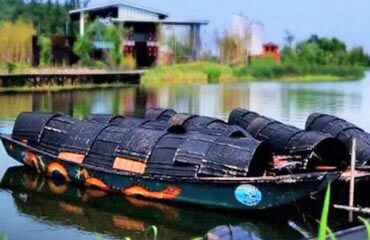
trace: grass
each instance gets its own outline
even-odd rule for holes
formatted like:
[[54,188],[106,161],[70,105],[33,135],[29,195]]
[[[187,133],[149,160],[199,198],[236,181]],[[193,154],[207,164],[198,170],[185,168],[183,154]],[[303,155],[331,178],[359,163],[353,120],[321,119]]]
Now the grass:
[[158,66],[148,71],[142,78],[142,84],[147,85],[171,84],[182,83],[180,84],[194,83],[199,84],[212,83],[245,82],[267,80],[277,80],[290,82],[297,81],[303,82],[324,81],[355,80],[363,78],[365,69],[360,67],[350,66],[326,66],[306,65],[302,66],[298,65],[288,65],[280,63],[268,58],[263,59],[254,59],[250,65],[238,65],[232,67],[211,62],[196,62],[181,64],[177,64],[170,66]]
[[254,59],[250,66],[240,65],[233,68],[234,74],[237,79],[250,81],[251,80],[267,80],[273,79],[285,81],[327,81],[350,80],[355,80],[363,78],[365,69],[354,66],[330,66],[308,65],[291,65],[276,62],[276,61],[266,58],[268,59]]
[[191,62],[193,63],[177,64],[169,66],[159,66],[152,69],[143,75],[141,80],[142,84],[147,85],[169,84],[184,83],[197,83],[201,84],[212,83],[223,83],[232,82],[235,80],[232,69],[231,67],[223,65],[217,63],[207,62]]
[[62,86],[58,85],[48,85],[37,87],[30,87],[26,86],[20,87],[13,87],[1,88],[0,86],[0,93],[10,93],[31,92],[48,92],[46,91],[53,92],[63,91],[76,90],[84,90],[103,89],[114,88],[125,87],[129,86],[129,84],[123,83],[107,83],[103,84],[87,84],[65,85]]

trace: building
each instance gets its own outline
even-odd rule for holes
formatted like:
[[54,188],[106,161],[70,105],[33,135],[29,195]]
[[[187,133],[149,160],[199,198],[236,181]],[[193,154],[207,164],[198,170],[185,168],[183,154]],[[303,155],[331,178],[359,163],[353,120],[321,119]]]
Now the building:
[[258,56],[262,54],[263,54],[263,38],[264,26],[262,23],[258,22],[251,22],[250,25],[250,40],[249,38],[250,52],[251,56]]
[[[107,25],[112,24],[122,24],[124,27],[132,30],[130,35],[123,44],[123,50],[126,55],[130,54],[134,56],[137,62],[137,67],[148,67],[154,64],[160,57],[162,47],[166,51],[166,58],[168,58],[168,47],[161,45],[160,37],[163,33],[162,29],[166,29],[167,26],[180,26],[188,28],[188,39],[191,50],[189,59],[197,59],[201,46],[201,42],[200,29],[202,25],[207,25],[209,21],[203,20],[181,20],[170,17],[169,13],[151,8],[138,5],[123,0],[110,2],[106,4],[94,5],[70,11],[70,16],[73,21],[79,21],[79,34],[84,36],[86,27],[87,21],[92,21],[96,19]],[[109,44],[97,41],[93,45],[98,49],[105,49],[109,48]]]
[[249,55],[253,57],[255,56],[259,56],[263,54],[263,36],[264,26],[261,22],[250,21],[245,15],[241,14],[233,14],[232,19],[232,31],[234,35],[242,39],[246,39],[246,47],[249,51]]
[[279,53],[279,47],[278,45],[271,42],[270,42],[263,45],[263,52],[262,57],[268,57],[274,59],[276,61],[281,61],[281,57]]

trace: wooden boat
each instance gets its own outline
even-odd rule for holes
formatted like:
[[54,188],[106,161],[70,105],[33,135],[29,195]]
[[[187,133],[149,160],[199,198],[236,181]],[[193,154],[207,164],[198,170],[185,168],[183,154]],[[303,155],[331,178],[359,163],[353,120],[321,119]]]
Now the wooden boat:
[[323,133],[328,134],[340,141],[347,146],[348,150],[352,148],[352,140],[356,138],[356,167],[361,170],[370,170],[370,134],[364,130],[357,126],[343,119],[330,115],[317,113],[313,113],[307,118],[306,125],[306,130],[313,131],[318,131]]
[[8,154],[18,161],[52,177],[82,184],[88,187],[126,195],[168,202],[199,205],[212,208],[220,208],[238,210],[257,210],[278,207],[309,196],[323,189],[331,182],[339,177],[339,172],[318,172],[283,175],[277,175],[267,169],[273,159],[267,144],[246,136],[229,136],[206,134],[199,131],[188,131],[178,127],[140,119],[116,118],[116,123],[109,124],[77,120],[67,116],[43,113],[23,113],[17,118],[12,135],[1,137]]
[[281,211],[268,213],[268,219],[253,215],[246,219],[243,213],[234,212],[226,214],[222,211],[213,211],[201,210],[197,207],[185,206],[171,206],[166,204],[113,194],[109,194],[100,190],[84,188],[45,177],[23,166],[8,168],[0,184],[0,188],[10,190],[13,199],[18,211],[23,214],[32,218],[53,223],[59,226],[76,226],[80,229],[91,232],[111,235],[120,239],[124,236],[129,236],[133,239],[142,239],[146,230],[153,225],[157,225],[160,239],[192,239],[196,236],[201,236],[216,226],[222,225],[226,223],[236,225],[246,225],[263,239],[269,239],[273,238],[284,239],[289,235],[289,228],[276,228],[274,222],[278,218],[280,222],[286,222],[293,215],[292,211],[282,216]]

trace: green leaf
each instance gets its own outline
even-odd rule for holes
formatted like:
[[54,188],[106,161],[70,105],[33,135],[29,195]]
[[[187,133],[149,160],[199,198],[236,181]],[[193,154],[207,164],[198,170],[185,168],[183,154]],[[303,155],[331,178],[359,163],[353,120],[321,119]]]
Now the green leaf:
[[328,220],[330,204],[331,186],[329,185],[326,192],[324,202],[323,208],[320,221],[320,225],[319,229],[318,240],[325,240],[328,226]]
[[364,218],[360,217],[357,218],[365,225],[367,231],[368,237],[369,240],[370,238],[370,224],[368,220]]
[[327,227],[327,231],[330,239],[332,240],[336,240],[336,239],[335,235],[329,227]]
[[157,240],[158,234],[158,228],[155,226],[153,225],[149,227],[145,232],[145,239],[149,239],[148,238],[151,232],[153,232],[153,239],[156,240]]

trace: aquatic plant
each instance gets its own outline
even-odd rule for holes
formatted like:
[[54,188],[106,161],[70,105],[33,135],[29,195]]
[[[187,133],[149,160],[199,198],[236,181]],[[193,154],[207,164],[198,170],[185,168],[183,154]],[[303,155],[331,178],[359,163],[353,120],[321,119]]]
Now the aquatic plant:
[[368,235],[368,239],[370,240],[370,222],[366,219],[362,217],[358,217],[358,218],[364,225],[366,229]]
[[149,227],[145,232],[145,239],[149,239],[150,234],[152,233],[153,235],[153,240],[157,240],[158,234],[158,228],[155,226],[153,225]]
[[331,190],[331,186],[329,185],[326,192],[324,202],[321,216],[320,221],[319,231],[318,236],[318,240],[323,240],[327,239],[327,234],[329,231],[329,234],[331,238],[333,240],[336,238],[334,237],[333,239],[333,234],[330,234],[331,233],[330,229],[328,232],[328,222],[330,203]]

